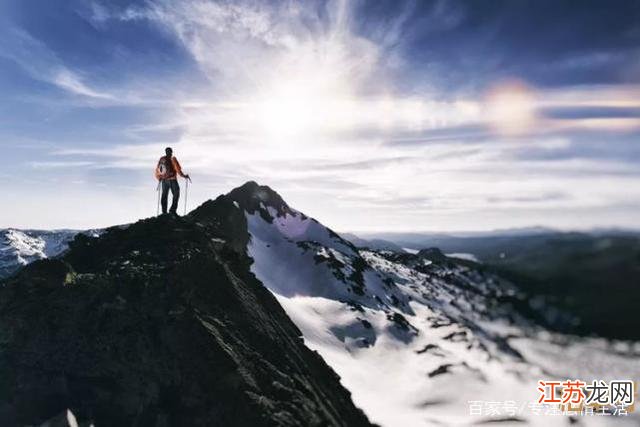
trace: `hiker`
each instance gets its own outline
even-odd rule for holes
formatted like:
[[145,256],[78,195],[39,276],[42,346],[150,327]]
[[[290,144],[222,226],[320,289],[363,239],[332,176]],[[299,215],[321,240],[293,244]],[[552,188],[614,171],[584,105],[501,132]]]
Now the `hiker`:
[[184,174],[178,161],[175,157],[172,156],[173,150],[169,146],[165,150],[165,156],[162,156],[159,160],[155,172],[155,176],[161,184],[162,188],[161,202],[163,215],[167,213],[167,202],[169,189],[171,190],[172,196],[172,203],[169,212],[173,214],[177,214],[177,210],[180,193],[180,188],[177,179],[178,175],[188,180],[190,180],[189,174]]

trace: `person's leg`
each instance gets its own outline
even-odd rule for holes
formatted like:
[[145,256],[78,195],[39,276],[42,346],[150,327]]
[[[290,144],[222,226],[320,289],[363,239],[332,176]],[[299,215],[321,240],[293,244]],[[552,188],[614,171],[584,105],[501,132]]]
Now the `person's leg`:
[[174,180],[170,180],[171,184],[172,200],[172,204],[170,210],[171,213],[177,213],[178,202],[180,194],[180,188],[177,179],[172,179]]
[[166,180],[162,180],[161,183],[162,188],[161,201],[162,212],[163,214],[167,213],[168,194],[170,187],[170,183]]

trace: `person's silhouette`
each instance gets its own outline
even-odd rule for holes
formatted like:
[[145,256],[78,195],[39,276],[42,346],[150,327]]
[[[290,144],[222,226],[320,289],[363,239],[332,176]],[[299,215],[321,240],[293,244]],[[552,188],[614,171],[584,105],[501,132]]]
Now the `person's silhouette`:
[[173,214],[177,214],[177,210],[180,193],[180,188],[177,179],[178,175],[190,180],[189,174],[184,174],[176,157],[172,156],[173,152],[169,146],[165,150],[165,156],[162,156],[159,160],[155,172],[155,176],[161,184],[162,190],[161,200],[162,212],[163,214],[167,213],[167,202],[169,189],[171,190],[172,196],[172,203],[169,212]]

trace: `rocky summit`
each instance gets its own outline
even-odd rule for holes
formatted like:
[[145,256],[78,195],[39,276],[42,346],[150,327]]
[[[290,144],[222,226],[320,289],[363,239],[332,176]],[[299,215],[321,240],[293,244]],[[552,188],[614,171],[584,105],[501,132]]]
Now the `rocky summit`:
[[0,425],[66,425],[72,417],[80,425],[111,426],[299,426],[370,426],[363,412],[354,406],[349,392],[340,385],[338,377],[317,353],[306,348],[300,333],[273,296],[250,271],[251,260],[244,249],[249,239],[245,215],[228,195],[207,202],[184,218],[165,216],[143,220],[129,226],[109,228],[99,237],[78,234],[61,257],[34,261],[0,284]]

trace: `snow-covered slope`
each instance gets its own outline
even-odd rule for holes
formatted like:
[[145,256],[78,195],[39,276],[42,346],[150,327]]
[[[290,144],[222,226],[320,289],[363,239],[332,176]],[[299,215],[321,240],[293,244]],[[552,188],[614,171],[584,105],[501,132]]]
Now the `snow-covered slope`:
[[72,230],[46,231],[40,230],[21,230],[8,228],[0,230],[0,278],[7,276],[22,266],[39,259],[55,256],[67,249],[68,242],[79,232]]
[[[252,271],[274,294],[303,334],[307,345],[320,353],[341,377],[344,385],[352,392],[355,403],[365,410],[370,419],[385,426],[454,425],[502,421],[501,425],[528,423],[532,425],[568,425],[567,416],[544,416],[545,410],[536,405],[538,398],[537,383],[539,379],[637,379],[640,375],[638,343],[612,343],[550,334],[523,316],[528,305],[510,284],[481,270],[471,261],[450,258],[435,249],[421,251],[415,254],[359,249],[323,225],[288,206],[276,192],[251,182],[229,193],[246,215],[251,236],[247,251],[254,260]],[[587,425],[609,425],[610,416],[579,417]],[[617,417],[617,425],[637,425],[639,416]]]

